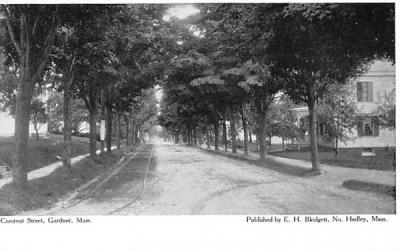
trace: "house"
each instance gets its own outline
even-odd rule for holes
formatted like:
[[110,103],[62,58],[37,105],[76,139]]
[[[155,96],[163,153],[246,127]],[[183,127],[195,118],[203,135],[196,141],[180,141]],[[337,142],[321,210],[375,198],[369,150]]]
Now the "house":
[[395,147],[395,140],[396,134],[394,128],[393,130],[382,128],[379,124],[379,114],[378,107],[391,100],[395,106],[395,67],[391,62],[385,61],[375,61],[370,67],[367,73],[355,80],[354,83],[357,89],[357,105],[358,113],[361,119],[357,127],[353,129],[352,135],[355,137],[353,141],[350,141],[345,144],[341,142],[340,147]]
[[[390,102],[395,105],[395,65],[388,61],[380,60],[372,63],[369,67],[368,71],[363,75],[351,81],[356,87],[356,95],[348,98],[356,98],[357,114],[359,119],[358,126],[353,129],[349,135],[351,139],[345,142],[339,142],[338,148],[366,148],[368,149],[378,147],[395,147],[395,140],[396,134],[394,129],[383,128],[380,124],[379,117],[379,107],[385,103]],[[300,125],[300,118],[308,116],[308,111],[307,106],[291,109],[298,114]],[[319,137],[319,145],[332,146],[334,145],[325,142]],[[309,143],[308,134],[302,143]]]

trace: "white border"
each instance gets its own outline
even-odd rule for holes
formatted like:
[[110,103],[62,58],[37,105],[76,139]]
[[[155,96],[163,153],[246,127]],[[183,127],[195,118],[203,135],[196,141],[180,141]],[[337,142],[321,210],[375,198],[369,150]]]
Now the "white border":
[[[286,224],[246,223],[245,216],[102,216],[87,217],[94,221],[90,224],[58,225],[47,224],[43,225],[8,225],[0,224],[0,250],[104,250],[225,250],[300,249],[308,250],[312,249],[337,250],[376,250],[380,249],[389,250],[400,250],[399,236],[400,228],[400,220],[398,215],[383,216],[388,218],[389,222],[383,223],[351,223],[335,224],[331,223],[317,224],[296,223]],[[39,1],[3,0],[2,3],[105,3],[188,3],[189,1],[118,1],[113,0],[63,1]],[[396,14],[396,40],[399,41],[398,36],[400,23]],[[400,142],[400,135],[396,132],[396,140]],[[399,4],[396,4],[396,13],[399,13]],[[397,111],[397,124],[399,124],[399,111]],[[397,93],[396,100],[400,104],[400,98]],[[192,4],[206,1],[190,1]],[[310,2],[333,2],[331,1],[306,1]],[[376,1],[351,1],[355,2],[378,2]],[[396,66],[396,74],[399,75],[399,68]],[[241,1],[219,1],[236,3]],[[396,57],[399,58],[399,53],[396,49]],[[395,205],[398,209],[398,198]],[[400,153],[396,152],[399,160]],[[378,1],[382,2],[394,2],[392,1]],[[263,1],[250,1],[254,2],[265,2]],[[399,185],[397,180],[397,191]]]

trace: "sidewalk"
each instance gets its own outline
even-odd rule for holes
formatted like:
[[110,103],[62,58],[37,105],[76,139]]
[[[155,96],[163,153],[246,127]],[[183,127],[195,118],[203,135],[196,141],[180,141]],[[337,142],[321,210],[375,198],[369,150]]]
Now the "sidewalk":
[[[28,174],[28,181],[46,176],[50,174],[58,168],[64,165],[62,161],[58,161],[56,162],[38,169],[30,172]],[[73,165],[85,158],[89,156],[89,154],[85,154],[72,158],[71,160],[71,164]],[[0,179],[0,188],[1,188],[5,185],[12,182],[12,178],[11,177],[12,176]],[[116,146],[112,146],[111,149],[113,150],[117,148]],[[99,154],[101,150],[97,150],[96,153]]]
[[[396,176],[394,171],[386,171],[365,169],[353,168],[347,168],[329,165],[325,164],[321,164],[321,168],[327,173],[323,176],[338,184],[342,185],[344,181],[353,180],[374,184],[387,185],[396,187]],[[292,159],[271,155],[267,153],[266,158],[282,164],[288,165],[298,169],[302,169],[305,171],[311,170],[312,167],[311,162],[304,161],[302,160]],[[202,145],[200,148],[204,150],[210,151],[221,154],[225,154],[233,157],[238,158],[244,159],[252,161],[259,161],[259,155],[250,151],[249,154],[246,158],[243,150],[236,150],[239,152],[237,154],[233,154],[229,148],[227,153],[222,147],[219,151],[214,151],[214,147],[211,145],[211,149],[207,149],[206,145]]]

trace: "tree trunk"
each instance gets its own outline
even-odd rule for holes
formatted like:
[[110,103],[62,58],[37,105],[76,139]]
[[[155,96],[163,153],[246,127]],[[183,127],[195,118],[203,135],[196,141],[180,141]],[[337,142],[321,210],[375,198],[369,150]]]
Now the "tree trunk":
[[30,113],[32,94],[34,86],[34,81],[29,77],[22,77],[21,82],[19,84],[16,103],[15,130],[14,138],[15,160],[13,168],[12,167],[13,182],[15,186],[23,190],[27,189],[28,187],[27,173],[28,165],[27,157],[28,149],[29,127]]
[[130,131],[131,137],[131,141],[133,145],[134,145],[138,143],[137,138],[137,133],[135,121],[134,117],[132,115],[131,120],[131,133]]
[[106,142],[107,152],[110,153],[111,153],[112,141],[112,128],[113,118],[112,107],[109,105],[107,105],[106,116],[107,120],[106,121]]
[[282,151],[285,151],[285,145],[284,138],[282,135]]
[[317,104],[315,102],[311,101],[308,103],[309,119],[309,133],[311,150],[312,164],[312,171],[317,172],[321,171],[320,170],[318,155],[318,146],[317,125],[317,113],[316,108]]
[[72,82],[72,78],[68,79],[64,79],[64,104],[63,110],[64,122],[64,146],[63,165],[68,168],[71,169],[71,153],[72,137],[71,132],[72,134],[71,107],[71,93],[70,86]]
[[34,124],[34,128],[36,136],[36,140],[39,140],[39,134],[38,130],[40,129],[37,128],[37,124]]
[[179,142],[179,135],[177,131],[175,134],[175,144],[178,144]]
[[193,131],[193,142],[194,146],[197,146],[197,132],[196,134],[197,130],[196,132],[196,126]]
[[[338,158],[338,149],[339,133],[340,121],[339,116],[336,121],[337,121],[336,126],[336,130],[335,145],[335,160],[339,159]],[[338,106],[340,106],[340,102],[338,102]],[[335,119],[334,117],[333,119]]]
[[272,148],[272,137],[270,133],[269,135],[269,149],[271,152]]
[[231,129],[230,129],[232,141],[232,151],[235,155],[237,153],[236,136],[236,124],[235,124],[236,122],[233,118],[231,121]]
[[339,159],[338,158],[338,138],[336,135],[335,142],[335,160]]
[[227,134],[227,130],[226,121],[224,117],[223,122],[223,138],[224,150],[227,151],[228,151],[228,147],[227,143],[228,145]]
[[117,114],[116,126],[116,130],[117,144],[117,149],[120,149],[121,145],[121,115],[119,111]]
[[125,115],[124,117],[125,123],[125,132],[126,146],[129,146],[131,142],[130,141],[130,132],[129,134],[130,130],[129,125],[130,124],[128,116]]
[[207,139],[207,149],[210,149],[210,132],[208,128],[207,126],[206,131],[207,135],[206,133]]
[[213,126],[214,126],[214,146],[216,151],[220,150],[219,149],[219,126],[218,122],[215,122]]
[[96,108],[92,110],[89,110],[89,123],[90,129],[89,133],[90,141],[89,146],[90,144],[90,156],[92,156],[92,157],[96,156],[97,145],[97,130],[96,126],[97,122],[97,108]]
[[243,127],[244,137],[244,152],[245,156],[248,156],[249,150],[249,145],[248,134],[249,136],[248,127],[246,113],[245,108],[245,104],[243,104],[241,110],[242,123]]
[[265,129],[266,123],[266,111],[267,110],[263,109],[260,111],[259,118],[259,136],[257,136],[258,141],[259,145],[260,153],[260,160],[264,160],[265,159],[266,149],[265,145],[266,135],[266,127]]
[[[249,131],[249,142],[252,143],[253,143],[252,137],[252,133],[253,132]],[[246,127],[247,127],[247,126],[246,125]]]
[[14,164],[12,169],[13,183],[18,189],[25,190],[28,188],[27,172],[28,166],[28,161],[27,157],[28,153],[29,124],[30,118],[32,96],[37,79],[42,72],[48,58],[48,54],[53,43],[54,39],[56,24],[55,11],[52,15],[48,16],[50,21],[45,21],[49,28],[47,33],[35,33],[36,24],[32,25],[33,16],[29,14],[30,12],[30,7],[22,7],[20,11],[18,19],[13,21],[21,22],[18,34],[15,33],[7,13],[3,14],[11,41],[18,55],[19,66],[18,89],[16,99],[15,128],[14,137],[14,147],[15,155]]
[[[104,101],[105,97],[104,90],[101,90],[101,110],[100,119],[101,120],[99,121],[105,120],[105,103]],[[104,153],[105,143],[105,141],[101,139],[100,146],[100,152],[103,153]],[[100,127],[100,132],[101,131],[101,127]],[[101,122],[100,123],[100,125],[101,126]]]

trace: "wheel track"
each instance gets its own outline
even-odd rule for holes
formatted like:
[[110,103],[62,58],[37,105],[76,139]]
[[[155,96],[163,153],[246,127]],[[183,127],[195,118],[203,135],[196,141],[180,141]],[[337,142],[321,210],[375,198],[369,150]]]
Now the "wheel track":
[[152,147],[147,164],[144,177],[143,179],[142,186],[140,193],[134,198],[130,201],[122,206],[115,209],[105,214],[106,215],[110,215],[121,211],[127,208],[139,199],[143,194],[145,189],[147,178],[149,168],[154,150],[154,145],[153,143]]

